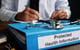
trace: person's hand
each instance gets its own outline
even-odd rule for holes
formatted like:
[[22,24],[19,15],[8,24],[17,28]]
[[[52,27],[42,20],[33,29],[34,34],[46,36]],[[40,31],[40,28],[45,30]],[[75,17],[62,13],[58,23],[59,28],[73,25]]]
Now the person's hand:
[[34,10],[28,7],[29,8],[27,8],[22,12],[18,13],[15,18],[16,20],[23,21],[31,22],[38,19],[40,15],[39,14],[36,10]]
[[53,13],[51,17],[51,19],[66,19],[67,17],[67,12],[65,12],[62,8],[61,10],[53,12]]

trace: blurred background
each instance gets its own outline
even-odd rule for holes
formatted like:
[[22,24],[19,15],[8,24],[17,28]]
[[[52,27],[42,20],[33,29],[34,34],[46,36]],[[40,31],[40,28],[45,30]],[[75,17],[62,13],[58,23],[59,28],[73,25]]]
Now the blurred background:
[[71,18],[69,19],[74,20],[80,19],[80,0],[68,0],[69,2],[69,3],[71,10]]
[[1,7],[1,0],[0,1],[0,9]]

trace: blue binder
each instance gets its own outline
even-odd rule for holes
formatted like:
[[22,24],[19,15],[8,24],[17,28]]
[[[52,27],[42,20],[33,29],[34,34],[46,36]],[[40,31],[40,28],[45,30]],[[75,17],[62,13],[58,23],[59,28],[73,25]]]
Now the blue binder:
[[[15,23],[13,24],[9,24],[9,28],[13,29],[20,32],[20,34],[22,34],[25,38],[25,43],[24,45],[22,45],[20,44],[22,44],[17,38],[15,38],[15,34],[14,37],[15,39],[17,39],[17,42],[20,42],[19,44],[24,48],[24,46],[25,45],[26,47],[25,48],[27,50],[44,50],[54,48],[65,46],[74,44],[79,43],[80,43],[80,34],[79,36],[80,32],[80,25],[74,25],[76,24],[72,25],[65,25],[63,29],[55,30],[57,29],[51,29],[47,27],[33,27],[34,26],[36,25],[32,25],[32,27],[29,27],[26,26],[30,23]],[[45,25],[49,25],[50,24],[40,23],[42,24],[37,24],[37,26]],[[12,32],[11,34],[13,34]]]

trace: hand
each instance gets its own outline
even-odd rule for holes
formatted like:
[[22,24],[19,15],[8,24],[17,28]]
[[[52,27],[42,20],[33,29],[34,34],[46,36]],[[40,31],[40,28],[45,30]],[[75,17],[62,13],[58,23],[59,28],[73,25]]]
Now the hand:
[[67,12],[66,12],[62,9],[58,11],[57,14],[58,14],[57,18],[60,19],[67,19]]
[[65,12],[62,8],[61,10],[53,12],[53,13],[51,17],[51,19],[66,19],[67,17],[67,12]]
[[56,10],[55,12],[53,12],[50,19],[56,19],[58,15]]
[[22,12],[18,13],[15,18],[16,20],[23,21],[32,22],[33,20],[37,20],[38,19],[40,15],[39,14],[37,11],[32,9],[28,7],[29,8],[27,8]]

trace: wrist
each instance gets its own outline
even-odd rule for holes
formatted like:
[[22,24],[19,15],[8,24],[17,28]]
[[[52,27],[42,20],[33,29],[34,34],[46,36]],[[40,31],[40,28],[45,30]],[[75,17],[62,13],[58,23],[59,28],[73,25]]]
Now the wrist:
[[15,20],[19,20],[20,16],[22,16],[22,12],[20,12],[16,14],[15,19]]

